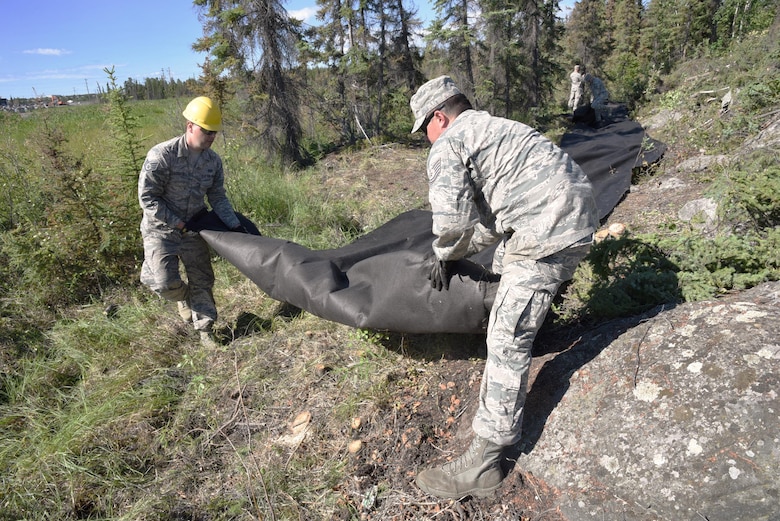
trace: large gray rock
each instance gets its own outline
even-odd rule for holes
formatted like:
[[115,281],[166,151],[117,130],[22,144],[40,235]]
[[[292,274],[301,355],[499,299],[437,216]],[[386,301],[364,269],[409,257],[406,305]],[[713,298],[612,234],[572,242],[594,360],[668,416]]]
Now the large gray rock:
[[715,165],[725,165],[728,161],[728,156],[724,155],[700,155],[685,160],[680,163],[676,167],[678,171],[688,173],[696,173],[704,171]]
[[767,283],[751,290],[712,301],[680,305],[672,309],[659,309],[639,320],[617,322],[586,335],[575,346],[548,359],[536,377],[527,401],[524,443],[518,465],[561,490],[560,510],[569,521],[599,520],[663,521],[775,521],[780,520],[780,384],[780,283]]
[[746,143],[746,148],[748,149],[775,148],[780,146],[780,116],[769,123],[767,125],[756,137],[749,139]]

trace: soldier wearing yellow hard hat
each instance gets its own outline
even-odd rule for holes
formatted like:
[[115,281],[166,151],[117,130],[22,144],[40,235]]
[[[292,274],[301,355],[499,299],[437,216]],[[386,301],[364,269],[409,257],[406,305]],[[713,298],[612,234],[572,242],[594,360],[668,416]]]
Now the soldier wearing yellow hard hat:
[[[212,345],[216,343],[213,328],[217,312],[212,292],[214,278],[208,246],[198,233],[187,229],[187,223],[207,211],[206,201],[226,227],[234,231],[246,231],[226,195],[222,159],[211,148],[218,131],[222,130],[222,116],[219,108],[209,97],[201,96],[190,101],[182,113],[187,121],[184,134],[154,146],[147,154],[138,182],[138,196],[143,215],[140,228],[144,247],[144,258],[140,281],[164,299],[177,302],[180,317],[194,326],[205,344]],[[181,277],[180,264],[185,268],[186,281]]]

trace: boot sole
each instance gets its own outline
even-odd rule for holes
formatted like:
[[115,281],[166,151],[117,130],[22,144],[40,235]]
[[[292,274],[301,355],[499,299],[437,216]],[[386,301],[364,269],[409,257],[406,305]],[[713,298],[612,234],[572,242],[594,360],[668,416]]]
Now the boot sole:
[[446,499],[459,499],[468,496],[487,497],[491,495],[500,487],[501,483],[500,482],[494,486],[487,488],[477,488],[466,491],[457,495],[454,495],[446,491],[441,491],[428,487],[416,480],[415,481],[418,487],[425,492],[430,495]]

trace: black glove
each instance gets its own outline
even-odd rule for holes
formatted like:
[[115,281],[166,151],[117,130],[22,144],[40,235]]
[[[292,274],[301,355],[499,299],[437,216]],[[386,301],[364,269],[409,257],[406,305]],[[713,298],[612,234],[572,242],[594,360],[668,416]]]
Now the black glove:
[[245,233],[247,233],[248,235],[249,232],[245,227],[244,225],[240,224],[239,225],[231,229],[232,232]]
[[207,208],[203,208],[194,215],[186,222],[184,228],[180,231],[184,232],[189,231],[194,231],[198,232],[204,229],[208,224],[204,225],[210,217],[210,213]]
[[452,261],[443,261],[433,257],[433,260],[430,273],[428,277],[431,282],[431,287],[439,292],[443,289],[448,290],[449,288],[450,271],[452,266]]

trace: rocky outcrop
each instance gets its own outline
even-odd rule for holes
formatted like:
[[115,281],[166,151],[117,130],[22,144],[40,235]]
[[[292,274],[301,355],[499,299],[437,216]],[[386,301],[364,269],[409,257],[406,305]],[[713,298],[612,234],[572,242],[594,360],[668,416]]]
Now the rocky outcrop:
[[725,165],[728,161],[728,156],[724,155],[699,155],[683,161],[676,167],[678,171],[686,173],[695,173],[704,171],[716,165]]
[[780,320],[780,283],[774,282],[712,301],[685,304],[669,309],[657,309],[641,318],[614,322],[587,333],[574,346],[548,359],[537,375],[529,392],[519,466],[560,490],[560,509],[568,521],[662,521],[775,521],[780,520]]
[[747,149],[751,150],[769,148],[775,148],[780,147],[780,118],[776,117],[777,112],[775,112],[775,119],[766,124],[756,137],[748,140],[745,145]]

